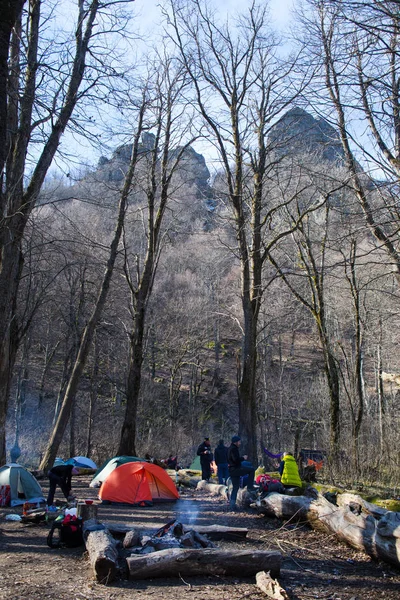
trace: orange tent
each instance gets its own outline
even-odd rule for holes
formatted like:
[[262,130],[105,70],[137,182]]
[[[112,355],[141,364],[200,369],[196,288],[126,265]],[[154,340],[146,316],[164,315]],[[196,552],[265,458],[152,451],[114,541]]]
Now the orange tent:
[[151,463],[143,462],[131,462],[119,466],[110,473],[101,486],[99,492],[99,498],[104,501],[133,504],[151,504],[152,502],[169,501],[173,501],[179,499],[179,494],[171,478],[165,470],[158,466]]

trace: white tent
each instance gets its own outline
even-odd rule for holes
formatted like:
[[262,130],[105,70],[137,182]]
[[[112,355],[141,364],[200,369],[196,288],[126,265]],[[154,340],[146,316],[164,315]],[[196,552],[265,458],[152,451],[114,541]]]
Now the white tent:
[[15,506],[23,504],[26,502],[35,503],[39,503],[46,502],[40,485],[34,476],[26,469],[21,465],[17,463],[10,463],[0,468],[0,486],[10,485],[11,499],[11,506]]

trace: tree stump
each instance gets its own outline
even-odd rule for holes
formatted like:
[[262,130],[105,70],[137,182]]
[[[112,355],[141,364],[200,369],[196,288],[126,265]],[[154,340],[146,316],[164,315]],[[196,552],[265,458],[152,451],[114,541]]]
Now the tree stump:
[[84,522],[90,519],[97,519],[98,513],[98,506],[97,504],[93,504],[89,505],[84,502],[78,502],[77,507],[77,517],[81,517],[83,522]]

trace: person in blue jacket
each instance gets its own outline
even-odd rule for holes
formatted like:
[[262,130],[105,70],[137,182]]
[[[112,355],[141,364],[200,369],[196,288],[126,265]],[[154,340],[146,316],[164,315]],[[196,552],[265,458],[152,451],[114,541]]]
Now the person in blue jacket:
[[219,484],[225,484],[229,476],[228,465],[228,448],[224,444],[224,439],[220,439],[218,445],[214,451],[214,459],[217,466],[217,473]]

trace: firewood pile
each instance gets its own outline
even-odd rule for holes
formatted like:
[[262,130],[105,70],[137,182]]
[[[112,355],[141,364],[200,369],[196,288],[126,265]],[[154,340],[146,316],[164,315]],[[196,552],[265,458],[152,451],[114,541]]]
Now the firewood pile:
[[128,533],[124,541],[124,547],[127,548],[127,536],[130,543],[137,542],[132,549],[132,553],[137,554],[147,554],[158,551],[165,550],[169,548],[216,548],[215,544],[211,541],[207,537],[192,529],[185,528],[182,523],[176,520],[172,520],[153,534],[140,536],[130,542],[132,537]]
[[199,527],[188,527],[176,520],[171,521],[155,532],[146,532],[122,526],[107,526],[94,519],[90,519],[84,522],[83,531],[86,548],[94,576],[99,583],[108,584],[126,572],[129,579],[145,579],[157,577],[172,577],[210,574],[219,575],[236,575],[240,572],[243,577],[251,576],[262,570],[269,571],[275,575],[279,574],[282,559],[280,552],[245,550],[221,550],[209,539],[227,539],[244,538],[247,533],[246,529],[212,526],[204,528],[209,534],[199,531]]

